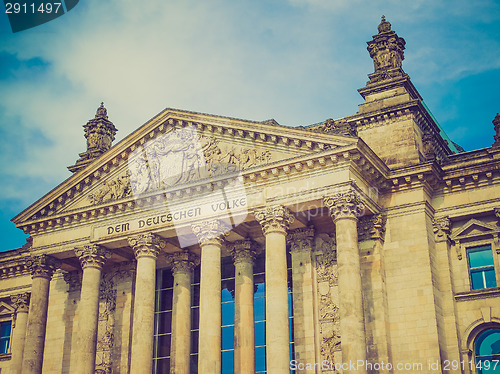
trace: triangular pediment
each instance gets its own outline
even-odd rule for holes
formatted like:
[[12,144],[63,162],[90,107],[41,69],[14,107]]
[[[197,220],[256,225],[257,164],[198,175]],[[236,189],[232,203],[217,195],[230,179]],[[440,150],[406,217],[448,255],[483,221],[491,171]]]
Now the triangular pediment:
[[475,237],[492,234],[498,233],[500,231],[499,228],[490,224],[482,222],[476,219],[471,219],[461,228],[451,235],[451,239],[454,240]]
[[4,302],[5,301],[0,301],[0,316],[3,315],[9,315],[15,312],[14,308],[10,305]]
[[122,201],[126,204],[135,194],[170,188],[178,184],[187,184],[226,172],[247,172],[260,166],[356,144],[357,139],[352,137],[315,133],[302,128],[293,128],[279,125],[276,121],[255,122],[176,110],[167,109],[152,119],[113,147],[89,165],[75,174],[13,219],[14,223],[19,226],[26,222],[36,222],[53,217],[58,220],[61,214],[99,206],[112,201]]

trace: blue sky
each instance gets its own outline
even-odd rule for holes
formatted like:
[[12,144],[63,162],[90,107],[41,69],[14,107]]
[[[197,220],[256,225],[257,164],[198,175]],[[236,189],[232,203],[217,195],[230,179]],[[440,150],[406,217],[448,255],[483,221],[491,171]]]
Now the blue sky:
[[169,107],[255,120],[275,119],[283,125],[306,125],[355,113],[363,100],[356,90],[364,86],[374,67],[366,49],[366,42],[376,33],[381,15],[385,15],[395,31],[407,41],[403,67],[450,138],[468,150],[489,147],[493,142],[493,118],[500,109],[500,2],[492,0],[415,0],[411,2],[396,0],[235,0],[180,1],[81,0],[75,8],[63,16],[41,26],[13,34],[3,11],[0,17],[0,212],[1,251],[20,247],[27,237],[10,222],[11,218],[70,176],[68,169],[85,149],[82,125],[92,118],[100,102],[104,100],[110,118],[118,129],[117,142],[164,109]]

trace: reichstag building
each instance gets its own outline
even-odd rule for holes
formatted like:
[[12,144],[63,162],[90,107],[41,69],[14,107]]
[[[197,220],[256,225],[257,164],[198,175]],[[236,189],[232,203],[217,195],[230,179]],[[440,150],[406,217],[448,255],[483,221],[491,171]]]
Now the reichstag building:
[[301,127],[285,127],[273,120],[257,122],[167,108],[116,144],[112,144],[117,130],[103,103],[84,127],[87,148],[69,168],[73,175],[12,219],[16,226],[30,236],[23,247],[0,253],[0,369],[2,373],[199,374],[370,373],[432,373],[475,374],[500,373],[500,114],[491,113],[495,134],[491,147],[466,152],[446,137],[403,68],[405,42],[383,18],[367,48],[375,66],[365,86],[358,90],[363,100],[356,114]]

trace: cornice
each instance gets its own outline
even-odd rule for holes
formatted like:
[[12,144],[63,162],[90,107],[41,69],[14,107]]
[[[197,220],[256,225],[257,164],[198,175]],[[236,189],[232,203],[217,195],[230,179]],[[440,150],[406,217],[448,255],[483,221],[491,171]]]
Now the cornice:
[[26,263],[26,259],[30,256],[23,256],[23,257],[1,262],[0,265],[0,279],[4,279],[14,277],[28,275],[31,273]]

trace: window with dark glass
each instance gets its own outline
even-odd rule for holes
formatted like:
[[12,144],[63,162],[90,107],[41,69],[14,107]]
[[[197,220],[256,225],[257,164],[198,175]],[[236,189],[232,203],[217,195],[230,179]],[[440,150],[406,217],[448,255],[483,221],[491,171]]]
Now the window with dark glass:
[[4,354],[8,353],[10,342],[12,323],[11,321],[3,321],[5,322],[0,322],[0,354]]
[[478,374],[487,374],[500,373],[500,329],[490,329],[481,333],[476,340],[475,345],[476,370]]
[[[173,287],[173,276],[169,268],[157,271],[156,292],[155,325],[154,341],[153,370],[154,374],[168,373],[170,369],[170,350],[172,311]],[[222,374],[234,374],[234,287],[235,283],[234,278],[235,269],[231,257],[222,258],[221,267],[221,310],[222,316],[221,333],[222,337],[221,346],[221,356]],[[255,366],[256,374],[266,374],[265,314],[265,258],[262,254],[256,260],[254,266],[254,318],[255,340]],[[194,269],[192,283],[191,326],[191,373],[197,373],[198,357],[200,278],[200,266]],[[288,257],[288,303],[290,330],[290,341],[291,361],[294,357],[293,323],[291,261]]]
[[485,245],[483,246],[468,248],[467,253],[469,268],[471,285],[471,289],[474,290],[495,287],[497,285],[494,266],[492,250],[491,249],[491,245]]

